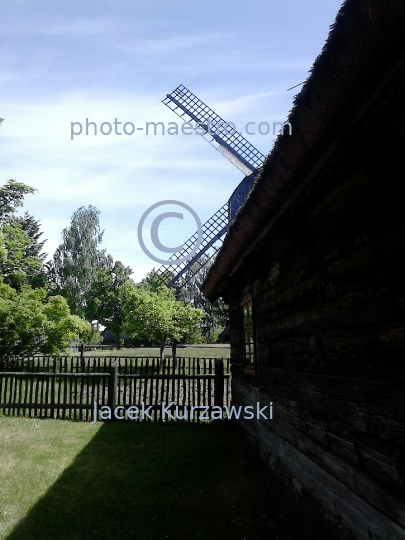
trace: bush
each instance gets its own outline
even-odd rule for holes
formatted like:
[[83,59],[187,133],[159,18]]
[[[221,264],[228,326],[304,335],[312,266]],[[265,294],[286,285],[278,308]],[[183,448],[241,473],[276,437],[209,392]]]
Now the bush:
[[204,340],[200,329],[196,329],[195,331],[188,335],[185,341],[188,344],[200,344],[204,342]]
[[84,331],[80,333],[80,340],[86,344],[87,345],[96,345],[100,344],[103,340],[103,339],[99,331],[94,327],[93,327],[89,322]]
[[92,326],[75,315],[71,315],[66,300],[60,296],[47,297],[47,291],[43,289],[33,289],[26,285],[18,292],[0,280],[0,356],[22,355],[32,355],[37,353],[50,354],[57,354],[62,351],[69,350],[71,342],[78,339]]
[[222,331],[223,330],[219,327],[216,327],[211,330],[211,333],[206,336],[205,342],[209,344],[211,344],[218,343],[219,339],[219,335]]

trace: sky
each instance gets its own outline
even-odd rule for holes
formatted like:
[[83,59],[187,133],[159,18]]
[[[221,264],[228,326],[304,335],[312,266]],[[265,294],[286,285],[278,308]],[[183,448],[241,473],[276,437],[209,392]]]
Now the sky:
[[[137,236],[138,222],[150,206],[163,200],[177,200],[191,207],[203,223],[226,202],[244,175],[200,136],[181,133],[181,120],[160,101],[181,83],[228,122],[233,122],[242,132],[247,122],[255,122],[256,134],[244,136],[266,156],[274,143],[273,129],[267,136],[256,133],[259,123],[285,122],[299,88],[289,89],[305,80],[314,61],[321,51],[340,5],[341,0],[231,0],[171,0],[72,0],[65,2],[50,0],[3,0],[0,39],[0,117],[4,118],[0,133],[0,185],[13,178],[37,189],[36,194],[26,196],[24,209],[40,220],[50,258],[60,242],[62,229],[68,226],[73,212],[83,205],[99,208],[101,228],[105,230],[102,245],[113,257],[132,267],[135,281],[141,280],[150,269],[160,266],[142,251]],[[159,238],[165,246],[178,246],[193,233],[197,225],[185,210],[184,219],[165,219],[159,227]],[[148,134],[136,129],[133,135],[122,134],[122,125],[128,121],[141,128],[148,122],[178,122],[179,135]],[[71,137],[72,121],[83,126],[82,134]],[[100,125],[106,122],[112,123],[112,134],[100,134]],[[86,118],[97,125],[97,136],[92,127],[85,133]],[[147,235],[150,222],[145,220],[145,243],[151,248]],[[155,256],[165,259],[169,256],[155,251]],[[172,205],[167,211],[181,211]],[[114,119],[119,123],[115,134]],[[76,123],[73,131],[81,131]]]

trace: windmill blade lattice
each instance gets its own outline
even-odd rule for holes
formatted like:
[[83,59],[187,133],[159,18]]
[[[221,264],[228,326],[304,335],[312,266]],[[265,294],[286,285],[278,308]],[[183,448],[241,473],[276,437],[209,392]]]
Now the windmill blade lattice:
[[[225,204],[202,225],[202,238],[201,243],[197,252],[192,258],[175,266],[175,271],[173,271],[174,266],[170,265],[162,265],[156,272],[159,277],[170,287],[197,262],[203,254],[208,254],[208,260],[214,256],[220,247],[219,241],[229,228],[228,209],[228,204]],[[198,232],[195,232],[185,243],[182,249],[171,256],[167,261],[174,261],[188,255],[194,247],[198,237]],[[197,268],[193,275],[204,265],[196,266]]]
[[265,156],[259,151],[246,139],[229,124],[228,124],[202,101],[185,87],[180,85],[162,101],[167,106],[181,118],[188,122],[196,122],[195,131],[202,136],[214,147],[242,171],[245,175],[249,175],[257,169],[264,160]]

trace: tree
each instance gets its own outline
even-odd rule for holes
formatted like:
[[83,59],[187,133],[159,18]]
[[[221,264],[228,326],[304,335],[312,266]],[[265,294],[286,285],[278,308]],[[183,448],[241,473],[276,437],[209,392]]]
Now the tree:
[[132,273],[131,267],[125,267],[122,262],[116,261],[113,265],[98,269],[97,273],[86,296],[86,306],[85,310],[86,316],[90,321],[95,320],[109,328],[113,331],[117,338],[119,349],[120,347],[120,339],[122,335],[122,329],[124,322],[123,297],[123,285],[130,282],[130,276]]
[[0,228],[0,264],[6,261],[7,257],[7,249],[6,251],[4,236]]
[[27,245],[25,249],[25,256],[30,256],[37,257],[43,262],[44,262],[48,254],[43,252],[43,248],[46,240],[39,240],[43,234],[40,230],[41,223],[26,211],[23,216],[20,216],[16,218],[17,223],[21,225],[22,230],[25,232],[29,239],[29,243]]
[[0,263],[0,273],[5,283],[9,284],[17,290],[20,290],[23,285],[26,284],[41,272],[43,267],[43,263],[38,256],[30,256],[26,254],[26,249],[30,242],[29,238],[20,225],[16,220],[11,220],[9,224],[3,224],[1,231],[3,247],[3,259]]
[[66,300],[59,295],[47,299],[47,291],[43,288],[33,289],[30,285],[43,273],[43,256],[42,252],[43,242],[39,241],[41,235],[39,222],[27,213],[22,217],[15,217],[15,210],[22,205],[24,196],[37,190],[23,184],[10,180],[0,189],[0,355],[30,355],[38,353],[54,354],[67,349],[73,339],[77,339],[91,330],[91,325],[70,314]]
[[6,184],[0,187],[0,225],[9,219],[15,212],[17,207],[22,206],[24,197],[27,194],[34,194],[37,190],[26,185],[26,184],[12,180],[8,180]]
[[40,231],[41,223],[26,211],[24,216],[20,216],[14,219],[25,234],[28,240],[24,248],[24,259],[32,258],[40,261],[40,265],[38,265],[38,269],[30,274],[28,277],[28,282],[33,288],[44,287],[46,283],[46,276],[44,262],[48,254],[42,251],[46,240],[40,240],[43,233]]
[[[193,265],[177,282],[177,297],[195,308],[201,309],[204,313],[204,317],[201,324],[201,329],[204,336],[209,339],[213,334],[218,333],[217,329],[222,329],[229,325],[229,318],[228,307],[221,298],[212,303],[203,295],[200,289],[213,263],[203,256],[200,260]],[[194,276],[191,275],[198,269]],[[199,267],[205,262],[205,266]]]
[[175,342],[180,340],[198,326],[204,314],[201,310],[193,308],[176,299],[174,293],[163,284],[154,287],[148,284],[128,285],[124,286],[124,310],[124,332],[129,336],[135,338],[152,338],[159,343],[161,360],[163,360],[165,346],[168,341]]
[[108,264],[109,258],[104,249],[99,251],[98,247],[102,240],[103,232],[100,228],[99,217],[100,211],[89,204],[89,208],[81,207],[72,214],[70,226],[62,230],[62,240],[53,257],[53,261],[48,265],[48,278],[54,291],[64,296],[68,302],[71,312],[80,316],[84,316],[86,311],[86,299],[99,269]]
[[70,314],[66,300],[60,296],[55,296],[48,299],[46,289],[33,289],[26,285],[18,292],[10,286],[0,281],[0,326],[2,330],[0,336],[0,355],[5,356],[17,355],[24,356],[40,353],[47,354],[57,354],[68,349],[72,340],[80,339],[82,335],[91,329],[91,325],[77,317]]
[[44,283],[44,279],[38,280],[43,268],[43,261],[40,253],[42,249],[43,243],[38,243],[38,238],[42,235],[39,231],[39,223],[27,213],[22,219],[14,216],[16,209],[23,204],[23,199],[26,194],[35,192],[35,189],[10,179],[4,186],[0,186],[0,275],[4,281],[17,289],[28,283],[33,284],[37,281],[37,285]]

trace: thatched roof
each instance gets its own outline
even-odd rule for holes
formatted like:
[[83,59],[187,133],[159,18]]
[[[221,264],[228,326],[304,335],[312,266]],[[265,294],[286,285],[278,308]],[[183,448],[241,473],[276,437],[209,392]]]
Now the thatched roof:
[[345,131],[392,67],[405,59],[405,0],[347,0],[342,6],[338,13],[323,50],[314,63],[309,77],[295,100],[288,120],[292,126],[292,135],[280,135],[265,162],[252,190],[231,226],[217,257],[202,287],[202,293],[213,301],[226,290],[229,278],[234,274],[283,211],[283,205],[291,194],[304,186],[306,179],[315,174],[325,156],[333,154],[336,142],[344,136]]

